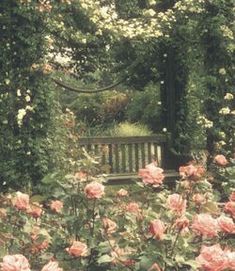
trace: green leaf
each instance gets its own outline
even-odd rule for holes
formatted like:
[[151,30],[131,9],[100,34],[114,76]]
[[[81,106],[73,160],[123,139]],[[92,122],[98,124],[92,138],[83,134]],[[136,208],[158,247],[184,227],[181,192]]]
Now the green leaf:
[[140,260],[140,268],[143,268],[140,270],[144,269],[142,270],[147,270],[153,263],[152,259],[150,259],[146,256],[145,255],[141,257]]
[[35,195],[30,198],[30,202],[34,203],[32,202],[38,202],[39,203],[45,200],[47,198],[41,195]]
[[104,255],[103,255],[99,258],[98,258],[97,262],[99,263],[97,264],[107,263],[111,262],[113,259],[113,258],[106,254]]
[[44,177],[41,181],[42,183],[47,184],[51,184],[56,182],[57,180],[56,175],[57,177],[57,173],[51,173],[53,174],[49,174]]

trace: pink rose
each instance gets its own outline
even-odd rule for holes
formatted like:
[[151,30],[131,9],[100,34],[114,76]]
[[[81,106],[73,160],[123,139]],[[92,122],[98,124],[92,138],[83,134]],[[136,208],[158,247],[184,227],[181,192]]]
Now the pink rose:
[[31,252],[34,254],[36,254],[48,248],[50,242],[50,238],[51,238],[49,234],[45,231],[42,232],[39,226],[34,226],[31,232],[32,245],[31,246]]
[[117,196],[122,197],[128,196],[128,191],[124,189],[120,189],[117,193]]
[[63,269],[61,268],[59,268],[59,266],[58,262],[54,261],[51,261],[43,267],[41,271],[63,271]]
[[4,271],[30,271],[30,266],[28,261],[24,256],[20,254],[15,254],[17,255],[8,255],[4,256],[3,261],[0,265],[1,265],[1,270]]
[[192,229],[198,234],[208,237],[216,237],[219,229],[218,225],[217,220],[213,218],[210,214],[206,214],[202,213],[195,216],[192,225]]
[[104,194],[104,186],[101,184],[97,182],[92,182],[89,184],[87,184],[84,190],[85,193],[87,198],[90,199],[97,199],[101,198]]
[[184,178],[192,176],[196,171],[196,167],[191,164],[187,166],[183,166],[179,167],[179,172],[180,176]]
[[63,208],[63,202],[58,200],[54,200],[52,201],[51,201],[50,205],[50,209],[55,212],[57,213],[61,213],[61,212]]
[[134,213],[139,213],[140,212],[140,208],[138,203],[134,202],[130,202],[125,208],[127,212]]
[[157,263],[155,263],[147,270],[150,271],[161,271],[161,269]]
[[199,165],[195,166],[191,164],[187,166],[181,166],[179,169],[180,176],[183,178],[189,178],[195,181],[196,181],[202,177],[205,172],[205,168],[204,167]]
[[13,201],[13,206],[19,210],[27,210],[29,207],[29,195],[27,194],[22,193],[18,191],[17,193],[16,191],[16,196],[14,197],[12,203]]
[[229,201],[235,201],[235,192],[234,190],[231,194],[229,199],[231,200]]
[[80,171],[78,172],[76,172],[74,176],[75,179],[78,180],[82,181],[86,181],[88,177],[88,174],[86,172]]
[[180,217],[182,218],[177,218],[174,224],[174,228],[175,227],[180,230],[182,230],[188,227],[189,225],[189,220],[185,217]]
[[31,216],[35,218],[39,218],[41,215],[43,211],[40,205],[39,205],[35,203],[32,205],[31,205],[27,211],[27,213],[31,215]]
[[74,241],[71,247],[67,248],[66,247],[66,251],[72,256],[77,257],[83,257],[87,256],[88,253],[88,249],[86,244],[82,242],[78,241]]
[[235,252],[232,252],[228,251],[227,253],[226,251],[227,264],[228,266],[226,267],[230,270],[231,268],[231,270],[235,270]]
[[102,220],[105,231],[107,234],[111,234],[115,232],[116,232],[117,226],[117,224],[115,222],[108,218],[103,218]]
[[233,218],[235,218],[235,201],[230,201],[226,203],[224,207],[224,211],[232,215]]
[[163,169],[156,166],[155,163],[153,163],[146,165],[147,166],[143,169],[140,169],[138,175],[142,178],[144,183],[146,184],[150,184],[154,186],[158,186],[161,185],[163,180],[165,176],[163,174]]
[[182,198],[182,196],[178,194],[174,193],[176,194],[169,195],[167,201],[167,207],[178,214],[181,214],[185,213],[186,209],[186,200]]
[[197,193],[193,195],[192,200],[196,203],[194,204],[200,205],[205,202],[205,197],[201,194],[199,193]]
[[235,225],[232,218],[226,217],[227,216],[222,216],[218,218],[217,221],[221,231],[225,232],[226,233],[235,233]]
[[54,212],[58,213],[62,213],[61,212],[64,206],[64,203],[62,201],[58,200],[52,200],[50,205],[50,209]]
[[165,229],[165,225],[164,224],[161,220],[157,219],[154,220],[150,222],[149,231],[153,236],[155,239],[162,240],[164,236]]
[[203,270],[210,271],[220,271],[225,270],[228,266],[228,261],[224,251],[221,248],[219,244],[215,244],[217,245],[209,246],[203,246],[201,249],[200,255],[196,258],[196,261],[200,266]]
[[214,158],[214,162],[218,164],[220,166],[226,166],[228,163],[228,161],[224,155],[216,155]]

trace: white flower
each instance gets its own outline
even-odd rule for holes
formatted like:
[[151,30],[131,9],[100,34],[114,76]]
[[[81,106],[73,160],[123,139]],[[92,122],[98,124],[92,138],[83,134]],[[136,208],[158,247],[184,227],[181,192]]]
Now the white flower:
[[230,113],[230,111],[229,107],[225,107],[221,109],[220,108],[219,114],[226,115]]
[[220,68],[218,72],[220,73],[218,74],[225,75],[226,73],[226,72],[225,68]]
[[26,102],[30,102],[31,99],[29,95],[26,95],[25,100]]
[[21,90],[19,89],[17,89],[17,96],[20,97],[21,95]]
[[219,141],[219,143],[218,141],[219,145],[223,146],[227,144],[226,143],[225,141]]
[[226,93],[226,95],[224,97],[225,100],[232,100],[234,98],[233,94],[229,93]]
[[148,9],[150,10],[146,10],[144,13],[145,16],[148,16],[152,17],[157,13],[152,9]]
[[226,136],[227,135],[223,132],[219,132],[219,136],[222,138],[225,138]]
[[8,85],[10,84],[10,80],[9,79],[5,79],[5,84]]
[[25,118],[26,113],[27,113],[25,109],[19,109],[18,111],[17,118],[17,122],[19,126],[22,126],[23,120],[24,116]]
[[25,109],[29,111],[32,111],[33,109],[33,107],[28,105],[27,105]]
[[167,132],[167,128],[163,128],[162,130],[163,132]]

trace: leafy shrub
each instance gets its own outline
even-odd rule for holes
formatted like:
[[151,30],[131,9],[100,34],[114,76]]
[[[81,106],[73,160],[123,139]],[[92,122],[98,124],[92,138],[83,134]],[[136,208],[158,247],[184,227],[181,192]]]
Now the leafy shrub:
[[111,130],[110,129],[110,134],[113,136],[144,136],[151,135],[152,132],[150,131],[146,125],[138,123],[123,122],[118,124]]
[[142,92],[134,92],[131,100],[127,107],[127,111],[126,113],[127,119],[131,122],[137,122],[142,123],[148,126],[151,130],[156,131],[160,131],[161,129],[161,108],[160,89],[158,85],[151,83],[145,88],[146,89]]
[[110,128],[114,123],[119,122],[124,120],[126,106],[129,100],[128,95],[123,93],[119,93],[115,91],[111,91],[107,93],[97,94],[92,94],[68,95],[63,95],[61,102],[63,107],[67,107],[71,109],[75,114],[77,118],[78,124],[78,130],[80,134],[80,129],[82,129],[81,133],[87,135],[92,135],[103,134],[106,129]]

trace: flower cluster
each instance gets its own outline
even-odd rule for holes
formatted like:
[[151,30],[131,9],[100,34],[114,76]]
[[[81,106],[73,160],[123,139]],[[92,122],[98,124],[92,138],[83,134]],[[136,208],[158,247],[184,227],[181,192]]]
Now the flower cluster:
[[[145,185],[139,184],[133,191],[128,187],[116,189],[117,188],[106,189],[99,178],[91,176],[86,172],[84,181],[84,171],[78,171],[60,182],[61,192],[56,186],[55,192],[60,195],[62,200],[47,198],[51,201],[36,202],[28,194],[17,192],[12,196],[8,195],[0,199],[0,226],[9,225],[14,222],[14,227],[5,229],[1,242],[7,247],[12,243],[17,247],[10,256],[7,251],[1,262],[1,271],[29,271],[37,266],[42,271],[59,271],[77,268],[81,270],[89,268],[108,268],[115,271],[129,269],[137,271],[143,270],[154,271],[161,271],[173,265],[179,269],[194,270],[195,266],[203,271],[209,271],[216,270],[220,271],[235,270],[235,261],[231,238],[235,233],[235,191],[231,193],[228,201],[223,204],[216,202],[205,168],[194,162],[190,163],[179,168],[180,178],[174,191],[156,189],[156,186],[162,186],[162,169],[152,163],[141,169],[139,173]],[[218,167],[223,168],[227,165],[227,159],[222,155],[214,156],[214,161]],[[24,251],[24,255],[17,254],[17,251]],[[45,260],[46,255],[50,255],[50,259]],[[9,230],[9,235],[5,233]]]

